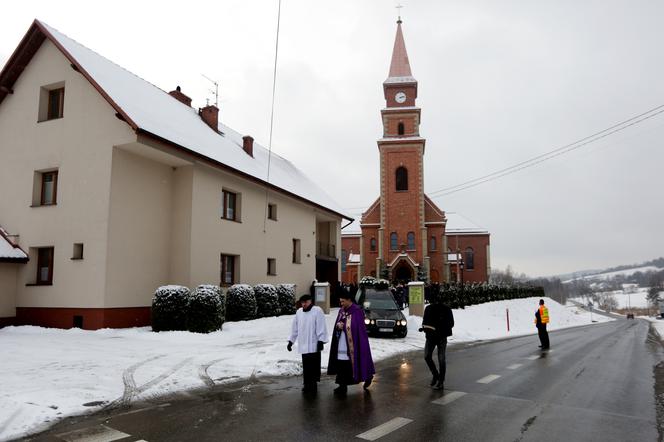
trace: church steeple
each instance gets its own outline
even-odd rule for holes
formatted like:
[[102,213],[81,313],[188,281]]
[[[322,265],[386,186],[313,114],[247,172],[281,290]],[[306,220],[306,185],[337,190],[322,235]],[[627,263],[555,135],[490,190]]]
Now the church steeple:
[[397,28],[393,51],[392,56],[388,78],[385,83],[400,81],[401,82],[406,79],[415,81],[412,75],[404,40],[401,25],[402,22],[400,18],[397,22]]
[[387,102],[387,107],[392,107],[415,106],[415,99],[417,96],[417,81],[412,75],[411,69],[403,35],[401,18],[399,17],[390,66],[388,77],[383,83],[385,98]]

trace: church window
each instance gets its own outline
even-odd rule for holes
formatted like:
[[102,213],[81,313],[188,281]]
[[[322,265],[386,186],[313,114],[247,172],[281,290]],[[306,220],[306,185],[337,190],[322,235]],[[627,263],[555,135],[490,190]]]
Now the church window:
[[347,267],[347,259],[348,259],[347,255],[347,251],[344,249],[342,249],[341,258],[341,271],[344,272],[346,271]]
[[473,270],[474,268],[474,252],[473,248],[469,247],[465,249],[465,255],[464,259],[465,263],[465,269],[468,270]]
[[432,250],[433,251],[437,249],[437,245],[436,238],[435,236],[431,236],[430,245],[430,250]]
[[407,248],[410,250],[415,250],[415,236],[414,232],[408,232],[407,237]]
[[392,232],[390,235],[390,250],[397,250],[398,248],[398,239],[397,234],[396,232]]
[[398,125],[398,135],[404,135],[405,131],[404,124],[403,122],[399,122]]
[[399,167],[396,171],[396,191],[404,191],[408,190],[408,175],[406,167]]
[[371,238],[370,241],[370,251],[375,252],[376,250],[376,240],[375,238]]

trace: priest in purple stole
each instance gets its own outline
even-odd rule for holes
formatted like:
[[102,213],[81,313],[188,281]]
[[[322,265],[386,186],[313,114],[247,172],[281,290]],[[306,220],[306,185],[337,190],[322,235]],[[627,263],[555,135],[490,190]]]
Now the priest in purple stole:
[[344,291],[340,296],[340,309],[335,322],[328,366],[328,374],[336,376],[336,383],[340,385],[333,391],[339,395],[345,395],[347,391],[347,385],[352,385],[364,382],[364,390],[368,388],[372,381],[375,370],[372,357],[362,309],[352,302],[351,295]]

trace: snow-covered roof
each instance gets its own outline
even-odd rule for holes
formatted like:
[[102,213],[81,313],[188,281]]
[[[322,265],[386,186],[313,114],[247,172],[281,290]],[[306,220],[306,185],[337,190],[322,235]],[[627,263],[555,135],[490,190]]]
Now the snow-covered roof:
[[28,255],[17,245],[10,239],[6,231],[0,226],[0,261],[9,261],[24,262],[28,260]]
[[489,234],[486,228],[481,227],[472,221],[457,212],[445,212],[447,220],[446,229],[445,227],[446,234]]
[[395,76],[393,77],[388,77],[384,82],[384,84],[396,84],[411,83],[415,83],[418,81],[412,76]]
[[[445,230],[446,234],[461,235],[465,234],[469,235],[488,234],[487,229],[481,227],[462,215],[456,212],[444,212],[447,219]],[[361,234],[361,230],[360,217],[359,217],[341,231],[343,236]]]
[[356,264],[360,263],[360,254],[358,254],[350,253],[347,260],[347,264]]
[[219,125],[220,134],[212,130],[199,116],[197,110],[180,102],[161,89],[98,54],[44,23],[36,21],[60,49],[77,64],[86,76],[108,96],[107,100],[122,114],[135,129],[147,132],[251,177],[267,183],[349,219],[338,204],[319,186],[287,160],[273,153],[271,155],[268,182],[268,150],[254,142],[253,158],[242,149],[242,136],[223,124]]

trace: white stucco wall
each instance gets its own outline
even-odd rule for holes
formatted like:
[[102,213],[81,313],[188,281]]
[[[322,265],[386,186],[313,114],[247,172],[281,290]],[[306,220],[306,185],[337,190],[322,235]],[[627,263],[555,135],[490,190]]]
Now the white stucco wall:
[[[20,234],[20,245],[30,253],[31,262],[18,269],[16,305],[22,307],[102,307],[106,272],[106,250],[112,146],[135,139],[135,135],[127,125],[116,118],[114,110],[81,74],[72,69],[69,61],[46,39],[13,87],[14,93],[7,96],[0,107],[0,188],[5,190],[0,196],[0,224],[11,234]],[[65,93],[63,118],[38,123],[40,87],[64,81]],[[58,168],[57,205],[52,206],[32,207],[34,172],[49,168]],[[36,247],[54,246],[54,277],[52,286],[28,286],[36,280]],[[71,260],[74,243],[84,243],[84,260]]]

